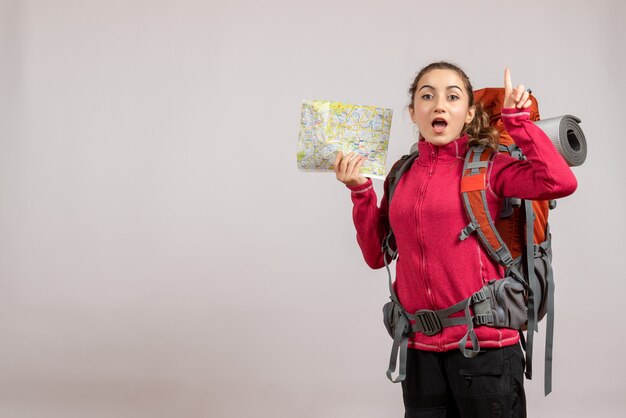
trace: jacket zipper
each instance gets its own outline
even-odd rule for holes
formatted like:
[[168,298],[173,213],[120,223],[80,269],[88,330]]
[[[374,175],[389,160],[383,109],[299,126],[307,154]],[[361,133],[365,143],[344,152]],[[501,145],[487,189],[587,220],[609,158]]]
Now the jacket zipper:
[[[431,157],[431,161],[428,168],[428,180],[424,182],[420,190],[418,197],[417,214],[417,224],[420,225],[420,219],[422,204],[428,184],[433,174],[437,157],[437,150],[430,149]],[[421,250],[422,258],[422,275],[426,289],[426,296],[431,310],[434,310],[434,303],[428,277],[427,274],[426,261],[423,240],[420,232],[418,235],[418,244]]]
[[[427,274],[426,260],[425,255],[425,251],[422,245],[422,257],[423,275],[427,290],[428,299],[430,304],[430,309],[435,311],[435,305],[432,293],[431,291],[430,280]],[[431,163],[429,167],[428,176],[428,184],[432,178],[438,159],[438,155],[439,149],[435,147],[434,149],[431,149]],[[443,336],[441,332],[435,336],[435,346],[441,348],[442,342],[441,344]],[[426,188],[424,186],[422,199],[425,196]]]

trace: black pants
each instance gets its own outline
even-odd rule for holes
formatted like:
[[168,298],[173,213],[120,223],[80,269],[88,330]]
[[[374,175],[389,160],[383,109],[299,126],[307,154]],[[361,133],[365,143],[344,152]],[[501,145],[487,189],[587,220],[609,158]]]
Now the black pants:
[[465,358],[459,350],[440,353],[409,349],[407,359],[407,376],[402,385],[405,408],[405,418],[467,418],[526,417],[526,404],[523,386],[524,372],[524,357],[519,344],[508,347],[481,351],[474,359]]

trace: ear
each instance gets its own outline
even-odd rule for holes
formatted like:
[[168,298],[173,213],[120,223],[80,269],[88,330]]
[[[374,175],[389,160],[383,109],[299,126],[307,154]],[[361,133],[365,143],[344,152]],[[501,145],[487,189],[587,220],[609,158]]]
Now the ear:
[[414,113],[415,113],[412,105],[410,106],[409,107],[409,111],[411,118],[411,119],[415,124],[416,122],[414,118]]
[[468,110],[468,111],[465,123],[468,124],[470,124],[474,118],[475,114],[476,108],[475,106],[471,106]]

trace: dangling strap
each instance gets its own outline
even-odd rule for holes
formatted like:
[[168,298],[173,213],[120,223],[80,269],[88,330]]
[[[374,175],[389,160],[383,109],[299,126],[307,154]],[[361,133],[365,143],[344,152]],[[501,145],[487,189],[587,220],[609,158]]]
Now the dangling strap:
[[[408,330],[410,325],[406,316],[402,314],[395,330],[390,358],[389,366],[386,375],[391,382],[396,383],[404,381],[406,377],[406,363],[408,344],[408,337],[409,339]],[[400,352],[400,360],[399,373],[395,380],[391,375],[395,372],[397,363],[398,349]]]
[[[393,337],[393,341],[389,365],[386,374],[389,380],[395,383],[403,381],[406,377],[406,362],[410,324],[407,317],[400,314]],[[394,290],[391,272],[389,265],[388,256],[390,260],[394,260],[397,256],[397,251],[392,250],[389,244],[394,232],[390,231],[383,241],[382,245],[383,259],[388,275],[388,282],[391,301],[401,307],[401,305]],[[400,352],[400,363],[399,374],[394,380],[391,375],[396,371],[398,351]]]
[[538,309],[539,301],[535,301],[535,295],[539,295],[538,282],[535,274],[534,263],[534,215],[531,201],[525,200],[524,204],[526,219],[526,245],[524,254],[526,262],[526,271],[529,285],[527,307],[528,323],[526,349],[526,370],[525,374],[528,379],[532,379],[532,361],[534,333],[539,331],[537,322],[538,316]]
[[[551,263],[547,263],[547,271],[546,275],[547,287],[547,308],[546,313],[547,317],[546,324],[545,359],[544,382],[544,393],[546,397],[552,390],[552,367],[553,345],[554,321],[554,293],[555,289],[553,273]],[[537,246],[537,250],[546,253],[550,250],[551,244],[551,235],[549,229],[549,225],[546,226],[546,238],[545,242]]]
[[[459,348],[463,354],[467,358],[472,358],[476,356],[480,351],[480,346],[477,337],[473,328],[473,320],[470,311],[470,306],[472,301],[471,297],[467,299],[465,309],[465,319],[467,323],[467,332],[464,336],[459,342]],[[471,349],[466,349],[466,344],[469,336],[472,347]]]

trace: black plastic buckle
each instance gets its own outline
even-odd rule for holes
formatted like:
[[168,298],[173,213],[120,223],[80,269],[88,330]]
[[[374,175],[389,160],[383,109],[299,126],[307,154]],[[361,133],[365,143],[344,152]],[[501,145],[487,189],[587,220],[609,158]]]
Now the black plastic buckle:
[[417,330],[428,336],[434,335],[440,332],[442,328],[440,320],[435,311],[429,310],[422,310],[415,312],[417,329]]
[[492,324],[493,322],[493,315],[491,314],[482,314],[480,315],[475,315],[473,318],[473,323],[478,326]]
[[508,267],[508,266],[512,265],[514,261],[508,249],[503,246],[501,247],[495,251],[496,255],[500,258],[501,262],[501,264]]
[[473,294],[471,298],[473,303],[478,303],[483,301],[486,300],[488,295],[487,294],[486,290],[483,288],[481,288],[481,289]]

